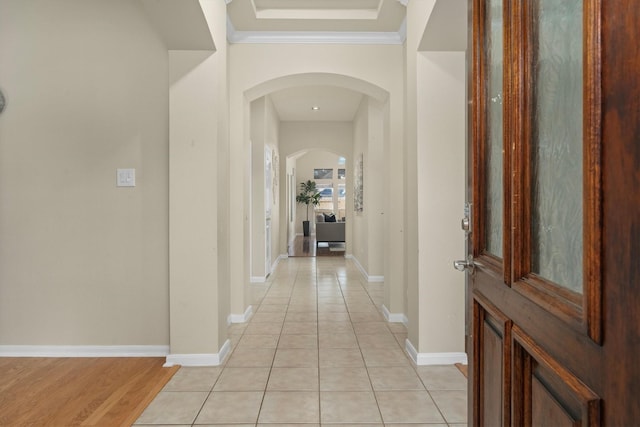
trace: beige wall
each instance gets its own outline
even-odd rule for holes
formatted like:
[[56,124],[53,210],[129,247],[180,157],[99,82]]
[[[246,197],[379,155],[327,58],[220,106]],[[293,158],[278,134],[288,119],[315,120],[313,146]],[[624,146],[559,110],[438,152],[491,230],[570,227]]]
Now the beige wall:
[[[263,281],[271,270],[281,252],[279,236],[280,224],[279,200],[280,196],[279,187],[279,177],[274,173],[275,159],[279,157],[279,119],[269,95],[256,100],[251,103],[251,197],[250,201],[251,207],[251,273],[251,281]],[[268,216],[271,231],[270,254],[270,260],[266,262],[267,252],[267,245],[266,226]],[[268,185],[265,167],[268,150],[271,166],[270,179],[272,185]]]
[[[380,168],[384,173],[365,182],[365,214],[381,216],[360,223],[363,229],[354,233],[352,249],[368,244],[360,263],[384,268],[369,275],[385,275],[385,305],[391,313],[408,315],[409,339],[420,352],[451,352],[463,349],[463,276],[452,270],[450,261],[463,256],[464,248],[459,222],[464,200],[464,53],[418,51],[435,0],[409,1],[406,46],[332,45],[226,45],[225,3],[215,0],[201,1],[217,51],[167,50],[166,38],[153,27],[145,10],[155,3],[114,0],[107,2],[25,0],[0,1],[0,83],[9,104],[0,119],[0,345],[170,345],[172,353],[217,353],[226,340],[227,316],[244,313],[249,304],[250,138],[250,102],[279,88],[308,84],[333,84],[359,91],[370,97],[356,123],[280,123],[271,115],[264,143],[278,147],[281,161],[277,224],[286,223],[286,158],[323,145],[333,153],[345,149],[324,145],[345,142],[348,166],[359,151],[367,151],[365,172]],[[137,184],[135,188],[115,188],[115,168],[136,168]],[[286,229],[274,232],[273,258],[286,250]],[[356,217],[347,226],[347,242],[359,223]],[[384,232],[364,242],[355,239],[383,228]],[[372,246],[385,248],[384,252],[371,253]]]
[[[353,172],[352,176],[355,176],[357,165],[361,157],[368,160],[369,104],[369,100],[366,96],[361,103],[354,119],[354,137],[353,152],[352,156]],[[352,221],[353,225],[353,243],[348,253],[355,258],[360,265],[365,271],[369,271],[369,246],[367,243],[367,223],[369,215],[369,209],[358,212],[354,212]],[[367,182],[363,182],[363,190],[368,188]],[[366,197],[363,193],[363,198],[364,204],[368,202]],[[355,178],[354,183],[351,188],[355,188]]]
[[[0,5],[0,78],[10,105],[0,119],[0,198],[0,334],[0,345],[83,346],[147,346],[159,354],[171,344],[170,353],[216,353],[226,340],[229,293],[228,276],[228,181],[228,90],[226,70],[225,7],[214,0],[202,0],[202,12],[215,29],[213,38],[219,42],[216,51],[167,51],[168,43],[176,49],[213,45],[193,32],[188,38],[172,37],[179,19],[167,34],[150,23],[162,21],[165,5],[119,0],[107,2],[3,1]],[[116,188],[116,168],[136,168],[137,185],[133,188]],[[188,5],[197,16],[199,5]],[[170,211],[172,234],[168,235]]]
[[251,103],[250,111],[251,147],[251,173],[250,222],[249,244],[250,248],[250,280],[264,279],[267,273],[265,267],[265,223],[266,219],[265,210],[265,167],[266,111],[266,97],[261,97]]
[[[404,156],[406,160],[403,171],[406,194],[419,195],[419,188],[417,174],[419,165],[417,161],[417,141],[418,113],[417,109],[418,91],[417,87],[418,81],[417,60],[419,45],[436,0],[427,0],[418,2],[409,2],[407,12],[407,34],[405,59],[406,75],[405,79],[406,93],[405,137],[406,139]],[[407,228],[404,237],[404,243],[406,247],[406,257],[403,263],[407,276],[404,304],[408,321],[408,339],[415,347],[419,346],[420,318],[420,311],[418,265],[419,238],[418,219],[418,197],[406,197],[404,214]],[[421,81],[426,79],[425,75],[420,77]]]
[[[215,73],[215,56],[210,52],[186,51],[170,51],[170,61],[173,83],[170,88],[170,241],[171,353],[217,353],[216,340],[202,340],[202,334],[206,331],[217,331],[217,314],[211,307],[217,306],[217,174],[214,166],[217,162],[216,121],[211,119],[216,113],[216,82],[207,76]],[[190,69],[185,75],[174,70]]]
[[418,200],[419,220],[419,292],[420,316],[419,353],[464,352],[464,275],[453,269],[453,261],[465,257],[464,234],[459,227],[464,205],[465,183],[465,114],[466,108],[465,85],[466,68],[464,52],[426,52],[418,56],[418,74],[431,76],[429,80],[418,80],[418,114],[422,113],[418,128],[418,183],[421,196]]
[[408,232],[406,237],[407,255],[406,266],[409,278],[407,289],[408,339],[419,355],[426,355],[427,362],[432,353],[464,353],[464,276],[452,268],[453,260],[464,257],[464,235],[460,229],[460,220],[464,206],[465,180],[464,160],[465,156],[466,108],[465,80],[466,70],[464,52],[419,52],[419,47],[435,2],[409,2],[406,63],[407,67],[407,146],[406,191],[419,197],[407,197],[406,209]]
[[216,52],[219,56],[216,64],[217,106],[217,142],[218,154],[217,173],[218,195],[217,204],[218,254],[218,347],[222,346],[228,335],[228,323],[231,319],[230,301],[231,297],[230,274],[230,233],[229,226],[231,214],[229,207],[230,191],[229,179],[231,166],[230,161],[229,132],[229,95],[228,72],[228,45],[226,41],[226,5],[216,0],[200,0],[206,15],[211,34],[216,44]]
[[[224,266],[227,243],[224,239],[224,223],[229,217],[219,206],[227,196],[226,178],[219,174],[218,168],[226,151],[226,74],[225,35],[221,18],[225,10],[214,1],[202,2],[203,10],[211,28],[217,28],[213,35],[217,46],[222,47],[216,51],[170,51],[170,186],[170,294],[171,355],[194,354],[214,355],[218,353],[226,340],[229,290],[225,278],[226,270]],[[201,363],[215,363],[212,357]]]
[[[395,168],[389,163],[385,163],[385,129],[388,124],[386,116],[386,105],[376,100],[369,98],[367,111],[368,117],[368,136],[366,154],[364,161],[364,210],[367,214],[365,241],[368,247],[368,263],[367,274],[371,280],[382,280],[385,275],[385,258],[391,256],[390,247],[384,244],[387,239],[395,241],[390,235],[392,231],[398,224],[393,225],[385,222],[385,215],[392,209],[392,205],[385,206],[385,201],[391,199],[391,194],[398,192],[402,193],[398,184],[401,180],[395,181],[393,177]],[[386,141],[390,151],[397,149],[392,141]],[[394,286],[394,291],[401,289],[401,286]],[[401,151],[401,144],[397,147]],[[391,267],[388,271],[391,275]],[[390,187],[392,181],[394,186]],[[392,286],[387,286],[388,290]]]
[[[0,4],[0,80],[8,104],[0,120],[0,345],[165,345],[169,344],[168,286],[168,53],[157,33],[150,26],[138,2],[125,1],[92,2],[3,0]],[[136,188],[116,188],[116,168],[136,168]]]
[[[389,196],[389,179],[388,171],[389,165],[385,163],[385,133],[386,119],[385,104],[366,96],[360,105],[354,121],[354,140],[352,176],[355,184],[355,176],[358,162],[363,158],[363,211],[353,213],[354,234],[352,255],[370,280],[382,281],[385,275],[386,237],[388,226],[384,220],[385,210],[389,208],[385,203]],[[392,292],[387,285],[387,294]]]
[[271,229],[270,268],[269,273],[272,273],[273,267],[277,262],[279,256],[287,251],[286,247],[281,248],[279,236],[281,224],[280,209],[281,202],[280,197],[280,151],[279,153],[280,138],[279,133],[280,121],[274,106],[269,96],[267,98],[267,124],[266,145],[271,150],[272,156],[271,186],[267,189],[270,191],[269,199],[271,203],[270,209],[271,221]]

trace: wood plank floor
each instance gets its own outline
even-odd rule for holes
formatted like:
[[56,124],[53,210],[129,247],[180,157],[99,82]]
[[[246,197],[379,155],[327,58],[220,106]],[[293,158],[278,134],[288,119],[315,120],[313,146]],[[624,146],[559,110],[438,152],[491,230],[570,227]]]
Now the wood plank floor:
[[176,371],[179,367],[163,368],[164,358],[0,358],[0,426],[46,425],[67,426],[129,426],[134,422]]
[[296,236],[293,243],[289,246],[288,255],[291,257],[316,257],[316,243],[315,236]]
[[331,251],[330,248],[325,245],[317,248],[315,236],[311,235],[312,236],[296,236],[293,244],[289,245],[288,252],[288,256],[293,257],[304,257],[327,256],[344,256],[345,252],[343,251]]
[[460,363],[456,363],[455,365],[461,372],[465,377],[468,377],[468,365],[465,365]]

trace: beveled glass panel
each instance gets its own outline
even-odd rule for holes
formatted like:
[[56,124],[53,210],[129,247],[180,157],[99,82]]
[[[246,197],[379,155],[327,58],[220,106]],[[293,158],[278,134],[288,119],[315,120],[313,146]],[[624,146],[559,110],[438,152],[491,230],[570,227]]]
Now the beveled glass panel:
[[583,288],[583,170],[583,82],[582,25],[583,9],[582,0],[536,0],[533,7],[534,55],[533,71],[534,75],[534,107],[532,130],[532,271],[561,286],[581,293]]
[[485,246],[486,251],[498,257],[502,257],[503,249],[503,112],[503,0],[490,0],[487,5],[486,16],[486,29],[485,40],[487,97],[486,102],[486,131],[485,160],[486,180],[485,184],[486,192],[485,206],[486,224]]

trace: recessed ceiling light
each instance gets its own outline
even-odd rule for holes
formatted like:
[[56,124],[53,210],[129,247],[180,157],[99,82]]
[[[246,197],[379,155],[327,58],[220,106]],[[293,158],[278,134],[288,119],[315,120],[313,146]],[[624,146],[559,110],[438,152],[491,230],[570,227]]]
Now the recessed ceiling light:
[[317,111],[321,108],[318,106],[313,106],[310,108],[314,111]]

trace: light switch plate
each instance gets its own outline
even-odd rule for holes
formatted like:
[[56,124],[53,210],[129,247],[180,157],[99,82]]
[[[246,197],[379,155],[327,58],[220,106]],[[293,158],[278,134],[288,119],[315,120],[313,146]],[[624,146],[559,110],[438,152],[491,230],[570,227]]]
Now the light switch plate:
[[135,169],[132,168],[128,169],[117,169],[117,187],[135,187]]

